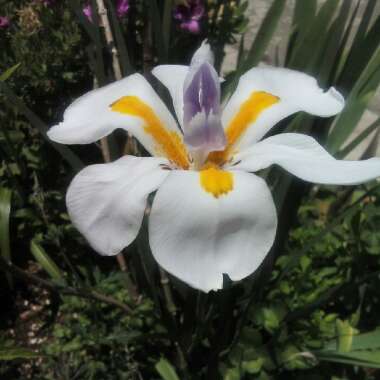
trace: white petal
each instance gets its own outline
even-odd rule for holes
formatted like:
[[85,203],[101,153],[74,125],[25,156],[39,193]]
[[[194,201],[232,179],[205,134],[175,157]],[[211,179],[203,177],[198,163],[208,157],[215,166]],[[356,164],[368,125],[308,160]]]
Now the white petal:
[[165,105],[142,75],[135,74],[101,88],[91,91],[79,98],[67,108],[64,114],[64,121],[53,127],[48,132],[49,138],[57,142],[65,144],[86,144],[94,142],[109,134],[117,128],[121,128],[131,132],[153,156],[156,154],[156,142],[152,136],[145,131],[144,127],[146,123],[142,118],[128,115],[117,112],[111,110],[110,106],[115,102],[125,96],[135,96],[151,108],[165,127],[171,131],[180,132],[174,119]]
[[66,201],[69,214],[74,226],[83,234],[95,251],[103,255],[114,255],[118,253],[135,239],[139,231],[146,206],[147,197],[151,192],[155,191],[169,172],[158,167],[168,161],[156,158],[143,158],[131,156],[125,156],[114,162],[89,166],[84,169],[73,179],[66,196]]
[[217,198],[203,188],[200,183],[200,173],[192,171],[172,171],[158,191],[153,202],[149,223],[149,234],[150,244],[154,257],[163,268],[186,283],[205,292],[222,287],[224,272],[233,280],[240,280],[255,271],[261,263],[272,246],[275,236],[277,220],[275,207],[268,187],[262,179],[252,174],[237,171],[233,173],[233,190]]
[[183,103],[184,82],[189,70],[189,66],[179,65],[161,65],[156,67],[152,70],[152,74],[161,82],[162,82],[169,92],[173,101],[173,105],[179,122],[183,129],[183,113],[184,115],[183,107],[184,101]]
[[205,40],[204,40],[201,45],[195,52],[193,56],[191,61],[191,65],[201,64],[205,62],[207,62],[211,65],[213,66],[214,64],[214,55],[211,49],[211,47],[209,43]]
[[239,163],[232,168],[253,172],[266,168],[273,164],[277,164],[296,176],[306,181],[323,184],[348,185],[362,183],[377,178],[380,174],[380,158],[373,158],[366,160],[359,161],[337,160],[332,156],[312,137],[305,135],[293,133],[284,133],[265,139],[239,154],[234,157],[234,161]]
[[[328,91],[324,92],[318,85],[317,81],[312,77],[303,73],[283,68],[267,67],[255,67],[241,77],[237,88],[225,107],[222,120],[224,126],[227,129],[231,122],[239,112],[243,103],[247,101],[255,92],[263,92],[273,96],[278,97],[278,101],[258,113],[258,116],[248,123],[248,128],[234,146],[239,149],[249,146],[253,143],[258,141],[279,121],[296,112],[301,111],[307,112],[314,115],[326,117],[332,116],[340,112],[344,106],[344,100],[341,94],[332,87]],[[256,107],[253,101],[252,108]]]

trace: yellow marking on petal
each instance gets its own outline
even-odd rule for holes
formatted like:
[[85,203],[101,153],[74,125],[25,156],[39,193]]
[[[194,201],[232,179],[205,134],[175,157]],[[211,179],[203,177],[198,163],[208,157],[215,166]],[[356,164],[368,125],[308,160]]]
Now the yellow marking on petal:
[[207,192],[212,194],[216,198],[220,197],[221,195],[225,195],[233,190],[234,182],[233,175],[231,172],[223,171],[211,166],[211,167],[207,168],[200,171],[200,183],[203,189]]
[[275,104],[280,100],[278,97],[266,92],[260,91],[254,91],[245,102],[243,102],[238,112],[232,119],[226,129],[227,147],[222,151],[211,152],[207,160],[218,165],[225,163],[233,152],[233,148],[234,146],[244,134],[248,128],[261,114],[267,108]]
[[177,132],[168,130],[162,123],[151,107],[136,96],[124,96],[111,105],[111,110],[120,113],[139,117],[144,120],[145,124],[143,128],[147,134],[151,135],[156,144],[156,149],[158,154],[162,154],[171,161],[183,169],[188,169],[190,164],[189,163],[188,154],[181,137]]

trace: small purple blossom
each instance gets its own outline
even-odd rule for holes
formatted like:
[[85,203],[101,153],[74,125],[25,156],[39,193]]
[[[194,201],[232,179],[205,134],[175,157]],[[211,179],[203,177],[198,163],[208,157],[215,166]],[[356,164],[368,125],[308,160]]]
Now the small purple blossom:
[[198,34],[200,31],[200,21],[205,13],[205,8],[202,0],[187,0],[187,5],[178,5],[175,9],[174,14],[174,18],[179,21],[179,26],[180,28],[193,34]]
[[93,22],[92,12],[92,8],[90,4],[89,3],[85,6],[84,6],[82,10],[83,10],[83,14],[87,17],[88,21]]
[[8,17],[4,16],[0,16],[0,28],[3,29],[8,28],[10,25],[10,21]]
[[[130,7],[129,2],[129,0],[116,0],[116,6],[117,16],[120,18],[124,17],[128,12]],[[90,3],[87,3],[83,8],[83,13],[87,18],[90,22],[93,22],[93,18],[92,9]]]
[[129,0],[117,0],[116,9],[117,7],[117,14],[119,18],[120,18],[124,17],[127,13],[129,9],[130,5],[129,4]]

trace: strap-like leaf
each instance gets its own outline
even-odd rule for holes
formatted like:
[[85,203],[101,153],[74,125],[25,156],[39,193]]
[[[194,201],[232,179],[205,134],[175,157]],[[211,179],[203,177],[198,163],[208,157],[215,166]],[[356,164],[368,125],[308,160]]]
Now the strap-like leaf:
[[17,70],[20,65],[20,63],[17,64],[8,69],[0,75],[0,80],[1,82],[5,81],[10,77],[14,74],[13,73]]
[[155,367],[157,371],[160,375],[163,380],[179,380],[179,378],[175,370],[171,364],[165,359],[161,358],[159,362],[157,363]]
[[34,257],[42,267],[50,276],[54,280],[62,282],[65,280],[61,271],[55,263],[50,257],[40,244],[39,244],[34,240],[31,241],[30,250]]
[[[10,189],[4,188],[0,188],[0,254],[5,260],[10,261],[11,259],[10,236],[9,227],[9,223],[11,207],[11,199],[12,193]],[[7,273],[7,277],[9,285],[12,286],[11,278]]]

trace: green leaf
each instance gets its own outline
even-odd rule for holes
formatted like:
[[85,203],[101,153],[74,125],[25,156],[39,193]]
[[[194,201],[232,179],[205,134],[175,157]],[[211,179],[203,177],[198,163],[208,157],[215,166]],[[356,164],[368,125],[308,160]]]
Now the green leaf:
[[32,254],[45,271],[49,274],[52,279],[57,281],[64,282],[64,278],[61,271],[55,263],[49,256],[45,250],[35,240],[31,240],[30,249]]
[[[10,189],[4,188],[0,188],[0,254],[6,261],[11,261],[10,237],[9,232],[9,223],[11,207],[11,201],[12,193]],[[12,280],[9,274],[7,272],[7,279],[10,286],[12,287]]]
[[309,1],[301,0],[297,0],[295,6],[294,11],[293,24],[298,30],[302,34],[308,29],[316,14],[317,6],[317,0],[307,0]]
[[35,352],[31,350],[25,348],[7,347],[3,347],[1,348],[0,349],[0,360],[7,361],[18,359],[31,359],[36,358],[42,356],[42,355]]
[[[351,351],[364,350],[380,350],[380,328],[373,331],[361,334],[353,335],[352,340],[351,347]],[[336,340],[332,340],[324,346],[324,351],[336,351],[338,346]]]
[[159,362],[155,365],[155,367],[157,371],[160,375],[163,380],[179,380],[179,378],[175,370],[171,364],[165,359],[161,358]]
[[162,23],[162,27],[163,43],[165,54],[165,58],[168,59],[170,42],[171,30],[172,12],[173,4],[173,0],[165,0],[164,5],[164,9]]
[[352,344],[354,333],[355,335],[358,331],[351,326],[348,321],[343,321],[337,318],[336,323],[337,343],[337,347],[339,352],[350,352],[352,348]]
[[[339,351],[341,347],[339,340],[334,340],[325,345],[324,349],[312,353],[320,360],[322,360],[360,366],[374,368],[380,368],[380,328],[371,332],[356,335],[348,334],[351,338],[350,346],[348,351],[345,350]],[[339,332],[343,332],[341,328]]]
[[286,4],[286,0],[274,0],[265,17],[259,29],[255,39],[252,44],[250,49],[246,60],[243,65],[243,72],[258,64],[261,60],[270,42],[277,27],[282,14],[284,10]]
[[328,32],[329,26],[334,15],[337,7],[339,5],[339,1],[335,0],[327,0],[322,6],[314,20],[306,30],[304,34],[298,36],[288,65],[293,68],[300,69],[310,66],[320,54],[322,48],[326,40],[329,36]]
[[5,81],[10,77],[12,76],[15,71],[19,68],[20,64],[21,63],[18,63],[5,71],[5,72],[0,75],[0,81]]
[[286,0],[274,0],[263,21],[245,59],[242,59],[244,55],[243,52],[243,45],[241,45],[240,50],[237,70],[228,82],[223,87],[223,97],[226,97],[233,92],[236,87],[241,75],[242,75],[251,68],[259,63],[263,56],[267,48],[278,25],[281,16],[284,10],[286,4]]
[[[367,63],[375,53],[379,46],[380,42],[380,17],[379,15],[372,26],[364,36],[364,33],[369,23],[370,15],[367,15],[366,25],[363,26],[363,30],[359,27],[357,33],[359,37],[355,39],[349,53],[340,79],[338,84],[347,89],[350,89],[357,80],[365,68]],[[368,3],[368,7],[372,4]]]
[[320,64],[317,59],[317,68],[320,67],[318,78],[321,85],[327,85],[330,77],[333,77],[334,72],[332,71],[337,68],[340,57],[338,55],[344,35],[345,28],[350,14],[351,4],[351,0],[343,2],[339,13],[327,33],[326,45],[323,51],[322,60]]
[[377,130],[380,125],[380,117],[371,124],[364,130],[352,141],[345,147],[341,150],[335,155],[339,158],[343,158],[345,157],[352,151],[362,142],[372,133]]
[[328,150],[333,153],[337,152],[352,133],[371,100],[375,94],[375,91],[380,82],[380,47],[374,56],[370,60],[355,84],[346,102],[346,106],[342,112],[338,117],[336,122],[330,134],[329,134],[327,142]]
[[157,0],[149,0],[148,3],[151,24],[152,30],[151,30],[155,47],[156,52],[160,63],[164,63],[166,59],[164,38],[162,28],[161,17],[158,6]]
[[372,368],[380,368],[380,350],[372,351],[368,351],[365,350],[361,351],[353,351],[345,353],[334,351],[316,351],[312,353],[320,360],[339,363],[365,367]]

